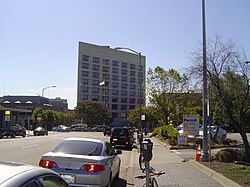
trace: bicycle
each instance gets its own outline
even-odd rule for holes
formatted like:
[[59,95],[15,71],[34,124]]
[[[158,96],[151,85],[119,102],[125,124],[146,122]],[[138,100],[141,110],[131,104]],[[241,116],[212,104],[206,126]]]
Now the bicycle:
[[[154,172],[154,170],[151,166],[150,170],[149,181],[149,187],[158,187],[158,185],[157,180],[152,176],[155,176],[160,177],[158,176],[162,175],[166,173],[162,171],[158,172]],[[138,179],[142,179],[146,178],[146,175],[141,175],[139,176],[134,177]],[[146,187],[146,183],[142,186],[145,187]]]

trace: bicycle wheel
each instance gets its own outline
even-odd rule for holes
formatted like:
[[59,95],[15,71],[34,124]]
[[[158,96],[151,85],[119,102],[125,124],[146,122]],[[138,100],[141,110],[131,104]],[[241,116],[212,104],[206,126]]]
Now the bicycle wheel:
[[145,170],[145,165],[144,156],[143,158],[142,154],[140,154],[139,159],[139,166],[141,170]]
[[151,186],[154,187],[158,187],[158,184],[155,178],[153,177],[152,176]]

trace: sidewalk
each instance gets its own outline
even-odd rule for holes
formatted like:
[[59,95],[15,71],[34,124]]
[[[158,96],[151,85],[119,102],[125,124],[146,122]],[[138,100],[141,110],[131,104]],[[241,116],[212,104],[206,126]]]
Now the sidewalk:
[[[157,171],[165,171],[166,174],[156,178],[159,186],[164,187],[168,186],[169,187],[190,187],[200,186],[213,187],[221,187],[222,185],[218,182],[191,165],[187,162],[183,162],[183,159],[174,153],[170,151],[170,147],[163,144],[152,138],[154,144],[153,151],[153,158],[149,165],[153,166]],[[142,175],[142,173],[139,169],[138,158],[139,160],[139,154],[136,154],[135,161],[135,165],[134,170],[135,168],[134,176]],[[134,186],[139,187],[143,186],[145,179],[142,180],[134,179]]]

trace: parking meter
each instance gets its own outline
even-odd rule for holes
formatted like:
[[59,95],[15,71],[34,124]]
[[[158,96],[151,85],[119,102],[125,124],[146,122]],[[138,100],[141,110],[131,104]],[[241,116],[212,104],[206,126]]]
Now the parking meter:
[[142,156],[143,156],[145,161],[150,161],[152,159],[153,155],[152,151],[153,147],[153,142],[149,139],[145,139],[141,144],[141,150]]
[[139,144],[141,144],[143,140],[143,134],[142,133],[138,133],[138,138]]

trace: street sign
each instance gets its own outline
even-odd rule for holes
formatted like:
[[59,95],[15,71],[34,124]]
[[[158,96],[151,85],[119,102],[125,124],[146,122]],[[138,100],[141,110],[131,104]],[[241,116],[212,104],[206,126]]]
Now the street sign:
[[183,116],[183,134],[187,135],[191,135],[195,136],[199,135],[199,115],[190,115],[188,114]]
[[5,122],[10,121],[10,116],[5,116],[5,121],[7,121]]
[[141,120],[144,121],[145,121],[145,115],[141,115]]
[[185,136],[177,136],[178,144],[181,145],[187,145],[187,137]]
[[8,116],[10,116],[10,111],[6,110],[8,111],[5,111],[5,115]]

